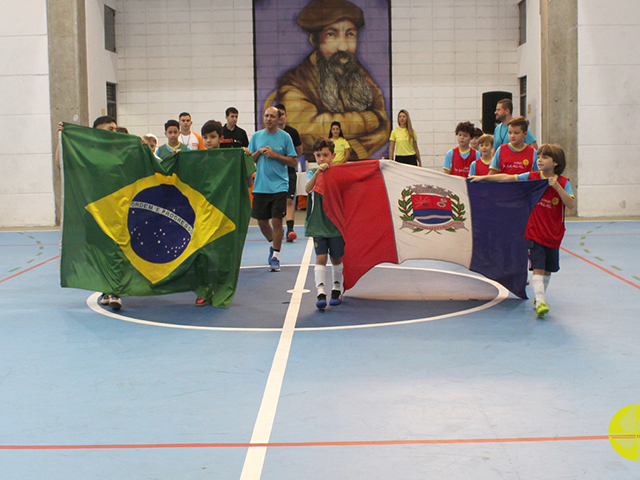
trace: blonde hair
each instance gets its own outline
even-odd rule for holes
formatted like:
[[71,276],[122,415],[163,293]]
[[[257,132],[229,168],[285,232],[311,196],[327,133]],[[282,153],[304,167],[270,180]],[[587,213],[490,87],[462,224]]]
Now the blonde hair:
[[[414,136],[414,130],[413,130],[411,121],[410,116],[407,110],[401,109],[398,113],[398,118],[401,113],[405,114],[407,118],[406,127],[408,134],[409,138],[411,142],[415,141]],[[400,126],[399,121],[398,122],[398,126]]]
[[154,140],[157,145],[158,141],[158,140],[156,136],[150,133],[143,135],[142,139],[146,141],[153,140]]
[[478,145],[485,143],[490,143],[492,146],[494,143],[494,138],[492,135],[488,134],[484,134],[478,138]]

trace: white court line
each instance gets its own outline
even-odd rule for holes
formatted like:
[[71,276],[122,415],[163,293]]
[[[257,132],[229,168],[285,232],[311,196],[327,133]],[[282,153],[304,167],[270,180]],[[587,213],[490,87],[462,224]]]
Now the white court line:
[[[494,281],[477,274],[458,272],[420,267],[405,267],[397,265],[379,265],[375,268],[384,268],[442,273],[466,277],[492,284],[498,291],[498,295],[486,303],[473,308],[435,316],[420,318],[377,323],[320,327],[304,327],[296,328],[297,331],[307,331],[340,330],[385,327],[433,321],[465,315],[490,308],[508,298],[509,292],[506,288]],[[215,327],[184,325],[163,323],[139,319],[127,316],[107,310],[98,305],[97,301],[101,293],[95,292],[88,297],[86,301],[87,306],[96,313],[127,322],[164,328],[199,330],[245,332],[279,332],[282,328],[238,327]],[[265,268],[264,266],[244,266],[240,269]],[[280,267],[297,267],[302,265],[296,264],[287,264]],[[288,290],[287,293],[293,293],[295,290]]]
[[[266,385],[261,404],[254,427],[250,443],[255,444],[265,444],[269,442],[279,400],[293,336],[302,299],[303,293],[308,291],[303,288],[307,278],[313,246],[313,241],[310,237],[308,240],[285,319],[280,338]],[[249,447],[245,459],[240,480],[260,480],[266,455],[267,447],[261,446],[259,447]]]

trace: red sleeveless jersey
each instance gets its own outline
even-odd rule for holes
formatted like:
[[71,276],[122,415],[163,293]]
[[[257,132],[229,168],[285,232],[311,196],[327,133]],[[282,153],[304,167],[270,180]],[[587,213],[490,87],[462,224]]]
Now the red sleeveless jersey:
[[476,160],[476,151],[471,147],[468,155],[466,159],[462,157],[459,151],[459,147],[455,147],[453,150],[452,160],[451,175],[459,176],[464,177],[468,177],[470,167],[472,162]]
[[535,150],[528,144],[521,152],[513,151],[508,144],[500,145],[500,173],[513,174],[520,174],[530,172],[532,171],[534,154]]
[[[529,218],[525,232],[525,239],[529,240],[533,240],[542,245],[552,248],[559,248],[565,232],[564,218],[565,206],[559,194],[553,187],[549,186],[538,203],[534,208]],[[529,180],[537,180],[542,179],[541,172],[529,172]],[[557,181],[564,189],[569,179],[563,176],[558,176]]]
[[480,158],[476,160],[475,173],[476,176],[485,176],[489,174],[490,170],[490,164],[485,164]]

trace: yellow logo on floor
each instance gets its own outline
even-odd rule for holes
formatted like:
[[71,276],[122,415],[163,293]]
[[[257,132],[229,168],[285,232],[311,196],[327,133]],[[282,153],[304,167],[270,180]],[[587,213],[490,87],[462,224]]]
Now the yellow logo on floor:
[[636,414],[638,405],[629,405],[619,410],[613,417],[609,425],[609,440],[614,450],[623,457],[630,460],[638,461],[638,435],[640,431]]

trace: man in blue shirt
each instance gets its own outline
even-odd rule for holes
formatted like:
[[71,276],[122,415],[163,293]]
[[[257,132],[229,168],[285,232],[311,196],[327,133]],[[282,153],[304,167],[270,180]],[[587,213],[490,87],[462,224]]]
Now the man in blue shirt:
[[258,220],[258,224],[262,233],[270,244],[268,260],[270,271],[276,272],[280,271],[279,255],[284,235],[283,220],[286,214],[286,204],[289,186],[288,166],[296,167],[297,163],[297,155],[290,135],[278,127],[279,110],[274,107],[270,107],[265,110],[263,120],[265,128],[255,133],[251,138],[248,149],[253,152],[253,157],[256,164],[256,174],[253,195],[252,217]]
[[[497,122],[501,122],[496,127],[494,131],[494,152],[498,150],[501,145],[509,143],[508,128],[508,123],[512,120],[513,104],[509,98],[498,101],[495,113]],[[525,143],[531,146],[534,150],[537,150],[537,140],[529,129],[525,139]]]

